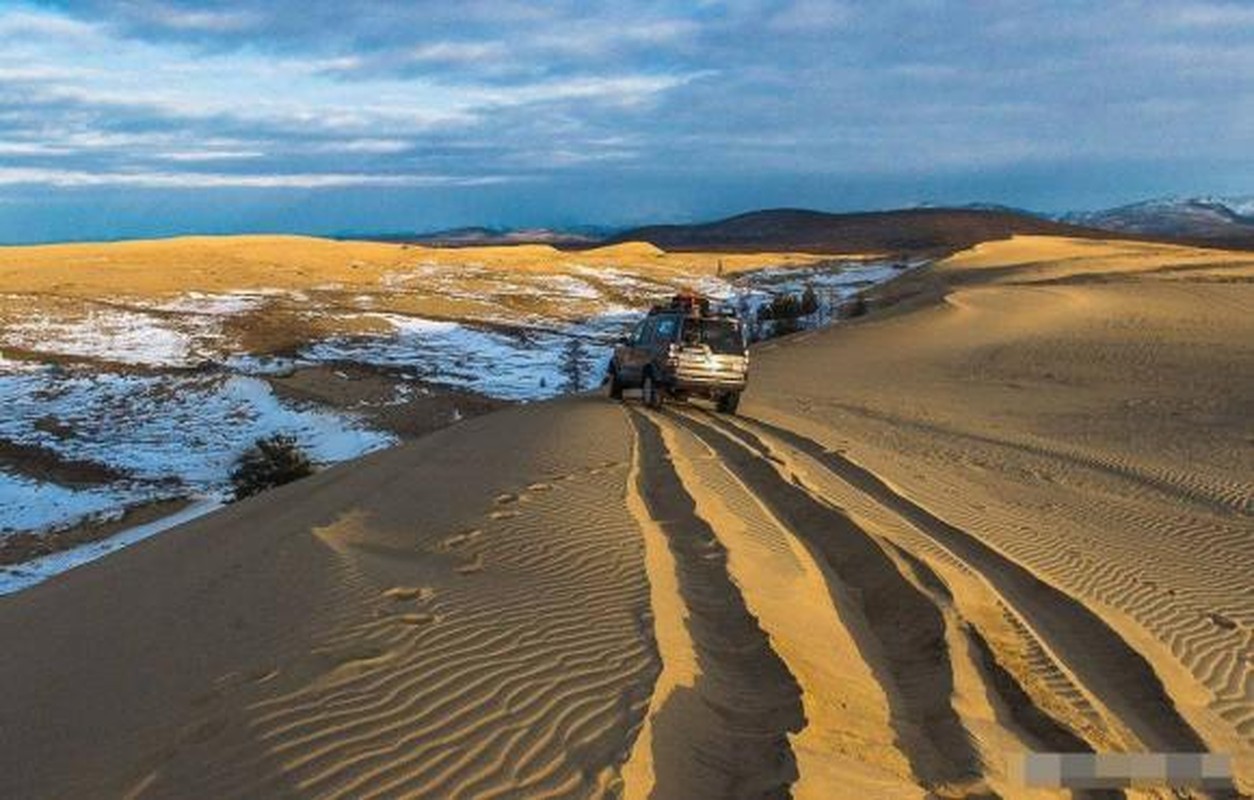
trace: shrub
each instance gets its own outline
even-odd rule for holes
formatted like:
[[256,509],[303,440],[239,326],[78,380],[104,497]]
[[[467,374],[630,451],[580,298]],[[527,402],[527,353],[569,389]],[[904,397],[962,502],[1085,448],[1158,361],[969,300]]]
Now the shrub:
[[759,307],[757,315],[759,323],[769,323],[761,327],[761,331],[769,331],[768,336],[778,336],[799,331],[802,327],[798,318],[803,315],[803,296],[788,294],[780,294],[772,297],[770,302]]
[[276,433],[258,440],[240,455],[230,476],[235,498],[239,500],[313,474],[314,468],[310,460],[300,447],[295,437],[280,433]]
[[771,318],[776,320],[789,319],[794,319],[802,314],[801,306],[801,302],[797,295],[786,294],[773,296],[771,303]]
[[772,336],[782,336],[798,332],[802,329],[800,321],[795,317],[785,317],[775,321],[772,331]]
[[813,286],[807,285],[801,297],[800,304],[800,311],[802,315],[810,315],[819,310],[819,300]]

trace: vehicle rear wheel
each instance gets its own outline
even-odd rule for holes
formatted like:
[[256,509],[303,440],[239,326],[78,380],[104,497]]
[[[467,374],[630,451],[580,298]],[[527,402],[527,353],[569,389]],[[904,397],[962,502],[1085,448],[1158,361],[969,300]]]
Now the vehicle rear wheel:
[[623,396],[623,388],[619,378],[617,370],[612,369],[609,375],[608,394],[611,399],[617,400],[621,400]]
[[651,373],[644,375],[642,386],[642,399],[645,405],[650,408],[656,409],[662,407],[662,394]]
[[736,391],[731,391],[723,394],[718,398],[717,405],[717,410],[722,413],[731,414],[735,414],[738,407],[740,396],[740,392]]

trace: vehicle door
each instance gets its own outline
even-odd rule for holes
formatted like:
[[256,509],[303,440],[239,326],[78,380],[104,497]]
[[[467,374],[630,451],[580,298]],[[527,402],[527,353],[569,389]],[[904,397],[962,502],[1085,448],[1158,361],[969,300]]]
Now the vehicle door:
[[648,362],[663,367],[668,356],[670,344],[676,341],[680,328],[681,319],[677,316],[662,316],[657,318],[655,331],[649,346],[649,353]]
[[620,378],[624,382],[634,384],[642,381],[643,367],[649,360],[649,344],[656,328],[657,317],[649,317],[639,323],[627,343],[620,350],[619,370]]

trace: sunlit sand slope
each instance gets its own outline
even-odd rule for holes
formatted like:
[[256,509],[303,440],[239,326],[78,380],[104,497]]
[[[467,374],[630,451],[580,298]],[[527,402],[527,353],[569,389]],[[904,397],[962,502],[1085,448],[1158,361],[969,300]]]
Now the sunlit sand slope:
[[[996,605],[1008,624],[1001,632],[978,631],[993,644],[992,655],[1044,709],[1089,741],[1130,748],[1191,749],[1182,721],[1212,748],[1236,754],[1248,786],[1254,742],[1254,355],[1254,260],[1248,254],[1148,245],[1023,237],[984,245],[952,258],[915,283],[925,296],[943,295],[943,301],[904,303],[909,309],[773,349],[757,360],[756,386],[742,426],[763,436],[828,498],[871,519],[895,510],[898,521],[885,520],[884,538],[955,574],[953,604],[974,622]],[[959,592],[961,574],[974,575],[982,586]],[[1143,690],[1157,680],[1163,693],[1153,704]],[[1163,707],[1179,719],[1153,719]],[[1152,674],[1133,663],[1132,650]]]
[[1237,755],[1238,789],[1254,790],[1254,592],[1254,428],[1254,257],[1181,248],[1020,238],[969,251],[882,290],[898,304],[853,323],[768,344],[755,352],[753,385],[736,418],[682,405],[654,411],[592,397],[501,411],[251,500],[0,602],[0,698],[5,752],[0,797],[796,797],[1053,796],[1016,785],[1010,760],[1021,751],[1221,751]]
[[44,589],[8,599],[0,607],[4,630],[18,632],[0,657],[6,753],[0,794],[6,797],[95,796],[280,797],[458,796],[503,791],[534,796],[584,794],[611,782],[644,715],[656,671],[640,536],[624,505],[623,487],[631,452],[626,422],[615,408],[563,403],[471,421],[419,443],[334,470],[197,523]]

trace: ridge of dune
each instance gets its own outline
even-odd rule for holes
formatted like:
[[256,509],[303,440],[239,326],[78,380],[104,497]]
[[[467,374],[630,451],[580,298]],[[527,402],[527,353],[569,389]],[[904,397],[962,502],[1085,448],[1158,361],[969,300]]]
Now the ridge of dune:
[[1254,791],[1254,454],[1249,401],[1254,387],[1254,255],[1139,243],[1022,237],[981,245],[872,291],[868,317],[759,346],[739,417],[679,405],[655,411],[591,396],[499,411],[243,502],[0,602],[0,707],[5,709],[1,796],[636,797],[1058,796],[1016,783],[1016,753],[1211,752],[1232,754],[1235,777],[1214,792]]
[[589,256],[594,256],[600,258],[607,258],[627,256],[632,257],[655,257],[664,255],[665,251],[649,242],[641,241],[630,241],[599,246],[582,251]]
[[585,269],[629,269],[645,274],[715,274],[724,269],[729,273],[771,266],[811,266],[826,262],[830,257],[788,252],[725,254],[713,252],[670,253],[644,242],[630,242],[583,250],[559,250],[547,244],[494,245],[452,248],[289,235],[178,236],[167,239],[0,247],[0,293],[41,293],[64,297],[94,298],[166,296],[191,291],[221,291],[374,288],[428,266],[454,266],[471,270],[494,269],[507,274],[568,274],[586,276]]

